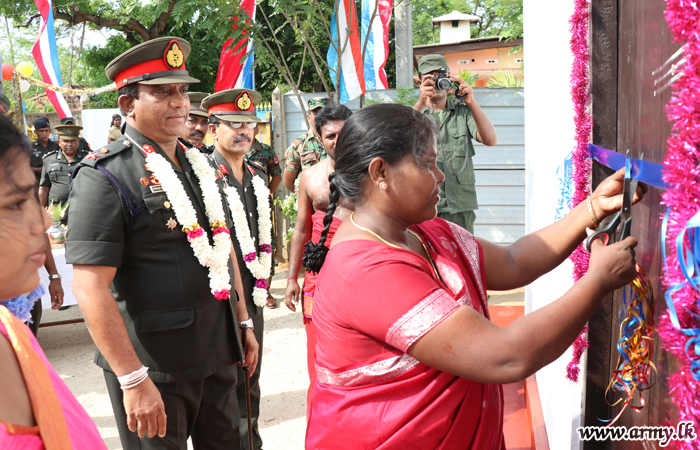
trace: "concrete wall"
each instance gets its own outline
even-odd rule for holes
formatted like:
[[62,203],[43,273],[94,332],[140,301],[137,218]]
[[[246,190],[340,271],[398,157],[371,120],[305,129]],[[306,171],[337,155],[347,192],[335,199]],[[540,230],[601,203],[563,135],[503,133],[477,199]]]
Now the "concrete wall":
[[[511,243],[524,234],[525,228],[525,168],[524,93],[513,89],[489,88],[476,88],[475,98],[494,124],[499,138],[497,146],[487,147],[474,140],[476,155],[474,159],[477,192],[480,208],[476,213],[475,234],[498,243]],[[282,162],[283,153],[289,143],[307,131],[307,126],[296,96],[292,94],[284,94],[283,99],[283,116],[280,121],[280,128],[275,127],[275,137],[280,129],[287,130],[275,139],[281,141],[274,146]],[[396,98],[396,90],[367,91],[366,99],[379,101]],[[353,111],[359,109],[359,98],[345,104]],[[313,97],[319,97],[319,92],[301,96],[304,102]]]

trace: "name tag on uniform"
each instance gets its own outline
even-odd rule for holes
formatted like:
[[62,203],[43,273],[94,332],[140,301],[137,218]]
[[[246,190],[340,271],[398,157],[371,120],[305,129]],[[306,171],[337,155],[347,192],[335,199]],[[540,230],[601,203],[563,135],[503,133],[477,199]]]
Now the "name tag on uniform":
[[164,192],[162,186],[160,185],[152,185],[150,186],[149,186],[152,193],[157,193]]
[[51,166],[49,167],[57,166],[60,164],[58,163],[54,163],[49,165]]

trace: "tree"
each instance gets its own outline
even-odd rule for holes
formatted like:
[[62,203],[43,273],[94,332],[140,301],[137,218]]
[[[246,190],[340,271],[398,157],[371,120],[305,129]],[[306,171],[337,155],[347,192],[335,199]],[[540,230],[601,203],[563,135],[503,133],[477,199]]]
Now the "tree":
[[414,45],[424,45],[433,43],[433,28],[432,19],[456,11],[477,16],[481,19],[478,24],[471,28],[471,38],[497,36],[510,40],[523,36],[522,0],[461,0],[413,0],[413,15]]

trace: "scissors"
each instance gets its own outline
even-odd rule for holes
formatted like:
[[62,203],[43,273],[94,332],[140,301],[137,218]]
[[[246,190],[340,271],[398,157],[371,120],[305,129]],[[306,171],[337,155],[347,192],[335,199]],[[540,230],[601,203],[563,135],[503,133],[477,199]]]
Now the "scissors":
[[[615,233],[619,226],[620,230],[617,241],[621,241],[630,235],[631,229],[631,206],[634,193],[635,193],[638,181],[631,179],[631,161],[628,150],[626,154],[625,173],[623,188],[623,201],[621,209],[613,218],[606,228],[600,230],[589,236],[586,242],[586,248],[590,253],[592,242],[596,239],[602,239],[604,245],[608,245],[608,243],[615,242]],[[640,159],[643,160],[643,153]]]

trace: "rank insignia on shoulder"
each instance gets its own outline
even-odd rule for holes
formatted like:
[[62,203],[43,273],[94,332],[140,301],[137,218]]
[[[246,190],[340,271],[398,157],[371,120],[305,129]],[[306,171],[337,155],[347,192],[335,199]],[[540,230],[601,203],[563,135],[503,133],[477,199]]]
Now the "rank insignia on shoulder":
[[128,147],[131,146],[131,142],[129,140],[125,140],[122,142],[124,146]]
[[148,144],[144,144],[143,147],[144,152],[148,154],[150,154],[155,153],[155,149],[150,145]]
[[104,149],[103,147],[100,151],[101,154],[107,154],[109,151],[106,147]]
[[144,186],[148,186],[149,184],[149,179],[145,177],[142,177],[140,180],[141,184]]
[[255,176],[256,174],[252,167],[248,164],[246,164],[246,167],[251,174]]
[[170,229],[171,231],[174,230],[178,223],[177,222],[172,216],[166,223],[166,227]]
[[221,172],[225,174],[229,174],[229,172],[228,170],[224,164],[219,164],[219,168]]
[[98,159],[100,156],[100,155],[93,153],[95,152],[90,152],[86,157],[87,159],[94,160]]

